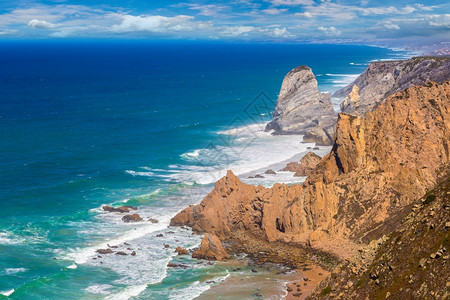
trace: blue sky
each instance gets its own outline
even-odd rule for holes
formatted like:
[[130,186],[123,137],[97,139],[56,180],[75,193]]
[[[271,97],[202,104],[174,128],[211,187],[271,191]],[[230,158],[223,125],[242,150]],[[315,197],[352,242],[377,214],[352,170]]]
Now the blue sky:
[[438,0],[398,1],[382,1],[366,0],[356,1],[334,0],[237,0],[211,1],[109,0],[24,0],[12,1],[0,0],[0,39],[60,38],[135,38],[158,39],[208,40],[264,41],[279,42],[322,41],[342,41],[365,42],[389,40],[402,40],[406,41],[425,40],[446,41],[450,40],[450,2]]

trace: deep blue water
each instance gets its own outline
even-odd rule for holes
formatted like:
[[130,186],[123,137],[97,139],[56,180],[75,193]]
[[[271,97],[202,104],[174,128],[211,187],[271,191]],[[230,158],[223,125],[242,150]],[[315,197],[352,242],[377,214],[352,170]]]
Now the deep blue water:
[[[333,91],[351,81],[351,76],[362,72],[371,60],[401,57],[406,54],[387,49],[362,46],[328,45],[249,45],[202,43],[154,43],[138,41],[95,42],[91,41],[0,42],[0,206],[0,293],[15,290],[9,297],[16,299],[47,299],[52,297],[97,299],[125,291],[124,299],[133,294],[131,287],[142,297],[164,299],[179,292],[193,295],[204,288],[204,278],[224,275],[222,268],[207,266],[179,273],[163,268],[173,257],[155,245],[152,239],[155,232],[164,231],[170,216],[183,206],[196,201],[212,186],[195,177],[221,163],[221,159],[196,160],[196,149],[210,149],[209,156],[218,147],[225,147],[229,145],[216,132],[231,128],[236,124],[246,125],[270,119],[284,74],[298,65],[307,65],[314,69],[321,91]],[[80,256],[92,258],[96,246],[115,239],[118,243],[128,242],[142,248],[151,243],[142,253],[140,260],[128,258],[120,265],[90,263]],[[140,206],[143,215],[159,217],[161,223],[154,225],[139,225],[137,230],[121,222],[120,217],[105,215],[99,208],[101,204],[124,203]],[[198,238],[177,231],[179,243],[189,247],[198,243]],[[249,113],[248,109],[254,108],[258,95],[266,106],[258,117]],[[129,276],[125,270],[142,265],[139,276]],[[186,281],[183,285],[176,281],[178,275]],[[232,160],[238,164],[240,157],[236,155]]]

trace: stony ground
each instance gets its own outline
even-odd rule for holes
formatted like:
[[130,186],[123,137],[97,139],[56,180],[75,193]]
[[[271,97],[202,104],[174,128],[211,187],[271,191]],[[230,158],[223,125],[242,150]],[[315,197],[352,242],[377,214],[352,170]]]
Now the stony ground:
[[450,267],[449,263],[450,243],[450,178],[448,174],[443,181],[434,189],[430,191],[422,198],[412,205],[405,208],[411,212],[404,218],[400,227],[389,235],[373,242],[348,261],[319,285],[308,299],[450,299]]

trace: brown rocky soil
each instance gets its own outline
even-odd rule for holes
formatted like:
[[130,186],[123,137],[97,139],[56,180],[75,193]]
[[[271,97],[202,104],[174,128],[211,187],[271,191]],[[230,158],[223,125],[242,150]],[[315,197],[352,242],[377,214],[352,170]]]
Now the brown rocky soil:
[[450,244],[450,176],[447,175],[443,182],[419,200],[404,208],[407,214],[397,229],[390,234],[372,242],[366,247],[362,249],[316,288],[308,299],[448,299],[450,295],[450,266],[449,262]]
[[326,278],[329,274],[329,272],[315,265],[310,265],[305,268],[297,270],[302,273],[301,274],[298,279],[292,282],[287,284],[287,290],[288,294],[285,298],[285,300],[299,300],[306,299],[307,297],[322,280]]
[[380,105],[372,112],[361,118],[345,114],[340,114],[337,126],[335,141],[331,153],[325,156],[302,185],[275,184],[272,188],[243,184],[230,170],[226,176],[217,182],[213,191],[205,197],[199,205],[188,207],[173,218],[170,224],[176,226],[189,225],[198,233],[207,232],[215,234],[222,240],[230,239],[232,233],[239,230],[270,242],[278,241],[288,243],[308,245],[344,258],[349,257],[362,245],[395,229],[404,213],[403,208],[422,195],[436,184],[438,176],[449,162],[450,122],[450,82],[440,85],[431,82],[425,86],[416,86],[394,95]]

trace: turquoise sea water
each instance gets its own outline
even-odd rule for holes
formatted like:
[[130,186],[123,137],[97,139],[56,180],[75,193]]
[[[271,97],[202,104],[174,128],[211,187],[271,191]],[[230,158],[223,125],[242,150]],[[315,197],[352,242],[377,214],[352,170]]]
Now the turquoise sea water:
[[[216,281],[225,280],[231,271],[226,267],[174,256],[173,246],[196,247],[201,238],[184,229],[167,228],[170,218],[183,207],[200,201],[227,169],[231,168],[238,174],[245,174],[287,159],[305,150],[297,137],[274,137],[260,131],[262,123],[269,121],[283,77],[292,68],[304,64],[310,66],[316,75],[321,91],[333,91],[347,84],[366,68],[371,60],[400,58],[409,55],[400,51],[364,46],[324,45],[259,45],[123,42],[60,42],[0,42],[0,244],[0,298],[23,299],[189,299],[198,295]],[[133,224],[122,223],[120,214],[102,212],[101,205],[136,205],[145,221]],[[94,250],[114,244],[126,252],[137,251],[137,256],[106,255],[98,259]],[[271,178],[258,182],[269,186],[275,181],[295,182],[290,173],[278,178]],[[186,269],[166,268],[169,261],[189,265]],[[158,223],[147,222],[148,218],[156,218]],[[163,244],[170,244],[172,248],[164,249]]]

